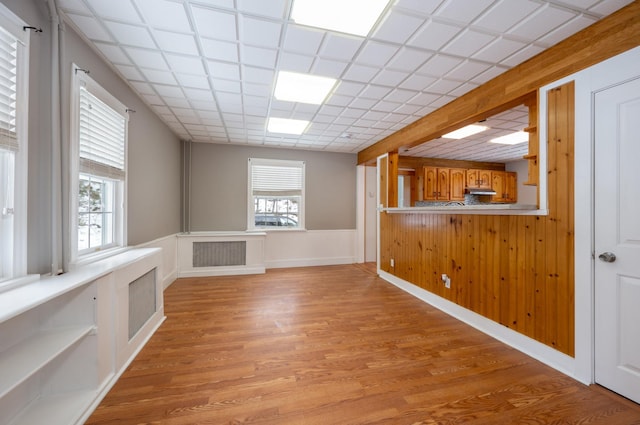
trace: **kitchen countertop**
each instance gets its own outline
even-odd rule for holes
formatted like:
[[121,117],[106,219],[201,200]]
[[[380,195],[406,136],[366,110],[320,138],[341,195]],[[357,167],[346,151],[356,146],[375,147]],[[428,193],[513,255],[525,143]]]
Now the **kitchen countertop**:
[[538,209],[536,205],[522,204],[487,204],[479,205],[455,205],[433,206],[410,207],[392,208],[383,208],[379,210],[390,213],[424,213],[447,214],[466,214],[489,215],[547,215],[549,210],[543,209]]

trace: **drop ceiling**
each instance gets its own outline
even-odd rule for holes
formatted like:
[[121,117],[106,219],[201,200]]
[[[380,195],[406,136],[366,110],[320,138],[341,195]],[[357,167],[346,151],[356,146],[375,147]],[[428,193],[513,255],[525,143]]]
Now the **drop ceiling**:
[[[301,26],[289,19],[292,0],[61,0],[57,1],[68,23],[73,26],[181,139],[207,143],[248,145],[356,153],[632,2],[628,0],[391,0],[369,35],[361,37]],[[526,145],[502,146],[487,143],[488,139],[526,127],[526,108],[517,108],[486,120],[491,129],[479,136],[455,142],[441,138],[409,150],[406,155],[503,162],[519,158],[526,153]],[[275,79],[281,70],[338,78],[339,84],[324,104],[316,105],[278,101],[273,96]],[[310,126],[301,137],[266,132],[266,124],[269,117],[310,120]]]

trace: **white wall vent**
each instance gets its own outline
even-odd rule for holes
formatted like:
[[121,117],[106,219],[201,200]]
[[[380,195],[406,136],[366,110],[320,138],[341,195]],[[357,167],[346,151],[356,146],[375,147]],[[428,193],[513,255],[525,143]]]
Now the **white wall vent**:
[[156,267],[133,281],[129,285],[129,317],[128,332],[129,340],[131,340],[147,321],[153,316],[157,309],[156,302]]
[[209,241],[205,242],[193,242],[193,267],[208,267],[231,266],[237,266],[246,265],[246,241],[228,241],[214,242]]

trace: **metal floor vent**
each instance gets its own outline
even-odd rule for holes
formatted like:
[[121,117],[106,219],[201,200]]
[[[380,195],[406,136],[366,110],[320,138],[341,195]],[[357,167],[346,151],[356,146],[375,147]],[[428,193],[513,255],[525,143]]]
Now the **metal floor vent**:
[[206,267],[229,266],[246,265],[246,241],[225,241],[221,242],[193,242],[193,267]]
[[129,340],[131,340],[152,315],[156,312],[156,270],[155,268],[131,282],[129,286]]

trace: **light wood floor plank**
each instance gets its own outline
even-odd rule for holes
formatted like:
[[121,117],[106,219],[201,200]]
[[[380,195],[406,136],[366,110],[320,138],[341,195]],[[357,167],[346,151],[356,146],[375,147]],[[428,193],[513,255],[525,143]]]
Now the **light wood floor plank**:
[[371,265],[337,266],[270,270],[264,275],[179,279],[165,291],[166,320],[86,423],[98,425],[117,424],[331,424],[595,424],[618,425],[640,424],[640,406],[596,386],[588,387],[450,317],[377,277]]

